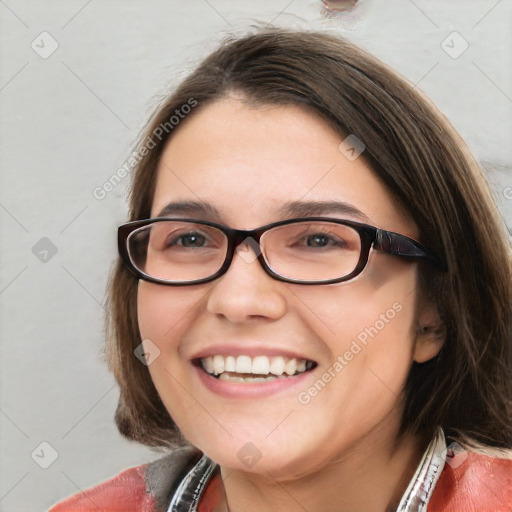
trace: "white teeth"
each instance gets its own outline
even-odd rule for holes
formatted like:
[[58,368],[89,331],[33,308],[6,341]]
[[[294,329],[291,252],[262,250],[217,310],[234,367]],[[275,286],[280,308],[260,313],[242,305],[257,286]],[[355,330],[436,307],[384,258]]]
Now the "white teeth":
[[231,356],[227,356],[225,359],[225,371],[234,372],[236,372],[236,361],[235,357]]
[[239,373],[252,373],[252,361],[250,356],[247,356],[241,355],[236,358],[236,372]]
[[266,375],[269,373],[270,365],[269,358],[265,356],[257,356],[252,359],[252,369],[251,373],[256,374]]
[[285,359],[281,356],[276,356],[278,357],[273,357],[271,358],[270,367],[270,373],[271,373],[278,376],[283,374],[284,373],[285,363]]
[[203,359],[202,360],[204,369],[209,373],[212,374],[213,372],[213,357],[208,357]]
[[[288,358],[281,356],[270,356],[260,355],[252,357],[246,355],[232,356],[215,355],[207,357],[201,359],[202,366],[207,373],[219,376],[223,380],[250,379],[251,381],[266,380],[276,377],[283,378],[307,371],[313,367],[314,363],[305,359]],[[265,376],[260,378],[250,376],[251,374]]]
[[226,373],[222,373],[219,377],[219,380],[228,381],[226,380],[238,382],[243,382],[245,378],[236,376],[230,376],[230,375]]
[[213,373],[216,375],[221,374],[225,369],[225,360],[223,356],[221,355],[215,355],[213,358]]
[[295,358],[292,358],[286,362],[285,369],[285,373],[288,375],[292,375],[296,372],[297,368],[297,362]]
[[267,377],[244,377],[237,375],[232,375],[228,373],[224,372],[219,376],[219,380],[237,382],[265,382],[277,379],[278,377],[271,375]]

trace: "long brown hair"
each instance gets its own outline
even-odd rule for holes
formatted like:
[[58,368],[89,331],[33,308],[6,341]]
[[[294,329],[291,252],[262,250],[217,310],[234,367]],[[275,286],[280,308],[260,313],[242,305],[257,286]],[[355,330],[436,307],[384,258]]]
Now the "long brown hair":
[[[421,241],[444,259],[449,272],[440,274],[421,267],[419,289],[435,300],[444,323],[446,340],[438,356],[424,364],[413,364],[406,385],[402,430],[430,436],[437,426],[442,426],[449,437],[500,448],[512,447],[512,393],[511,389],[512,295],[511,244],[480,168],[461,139],[442,114],[410,84],[376,59],[346,40],[323,33],[268,29],[241,37],[228,39],[199,66],[156,111],[140,140],[139,154],[144,154],[133,173],[130,200],[130,221],[150,217],[157,167],[164,145],[185,120],[172,127],[168,120],[185,105],[196,105],[188,115],[229,94],[235,94],[255,105],[301,105],[316,112],[343,134],[355,134],[365,145],[365,157],[377,175],[404,205],[419,229]],[[118,260],[109,284],[106,353],[109,365],[120,387],[120,397],[115,419],[119,430],[126,437],[154,447],[172,446],[182,441],[180,434],[159,397],[147,369],[134,355],[134,349],[141,343],[136,310],[137,279]],[[162,125],[168,128],[157,139],[156,146],[145,152],[141,149]]]

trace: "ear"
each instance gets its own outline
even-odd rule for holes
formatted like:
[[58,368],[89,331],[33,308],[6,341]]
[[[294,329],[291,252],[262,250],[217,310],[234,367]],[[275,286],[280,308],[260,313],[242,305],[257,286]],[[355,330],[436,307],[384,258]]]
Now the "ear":
[[441,349],[446,339],[446,329],[441,319],[436,305],[430,302],[426,303],[421,300],[418,308],[417,321],[416,336],[413,353],[413,358],[415,362],[420,363],[426,362],[435,357]]

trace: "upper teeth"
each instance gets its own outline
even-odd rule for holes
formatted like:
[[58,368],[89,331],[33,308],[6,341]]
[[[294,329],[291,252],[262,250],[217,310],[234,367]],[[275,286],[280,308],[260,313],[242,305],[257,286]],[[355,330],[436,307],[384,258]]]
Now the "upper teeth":
[[302,359],[291,358],[280,356],[270,356],[260,355],[253,357],[245,355],[231,356],[216,355],[200,359],[202,366],[209,374],[219,375],[225,372],[231,372],[243,374],[252,374],[265,375],[272,374],[278,376],[283,374],[292,375],[298,372],[303,372],[313,364],[309,361]]

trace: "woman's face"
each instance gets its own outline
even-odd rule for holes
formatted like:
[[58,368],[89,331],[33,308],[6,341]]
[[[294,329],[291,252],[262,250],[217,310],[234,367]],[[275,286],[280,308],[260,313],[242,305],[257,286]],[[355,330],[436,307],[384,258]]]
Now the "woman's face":
[[[267,275],[246,245],[237,252],[227,273],[212,282],[200,285],[171,287],[140,281],[138,289],[138,318],[141,335],[147,350],[157,355],[148,369],[165,406],[185,437],[222,466],[277,475],[296,475],[322,467],[329,461],[346,455],[363,444],[396,432],[400,422],[404,383],[413,360],[426,359],[416,341],[416,265],[393,256],[372,252],[366,270],[354,281],[328,285],[300,285],[277,281]],[[327,216],[364,222],[413,237],[418,236],[415,224],[400,211],[398,205],[361,156],[338,149],[344,138],[314,114],[294,106],[266,106],[254,108],[232,98],[218,101],[189,117],[167,144],[160,163],[151,216],[155,216],[170,203],[199,202],[217,209],[218,214],[190,209],[166,215],[215,220],[232,228],[251,229],[285,218],[304,216]],[[216,356],[218,361],[239,357],[278,369],[295,357],[301,370],[301,360],[314,361],[315,369],[265,382],[240,382],[216,379],[201,368],[200,359]],[[315,203],[342,202],[353,208],[320,209]],[[295,214],[283,213],[283,207],[295,202]]]

